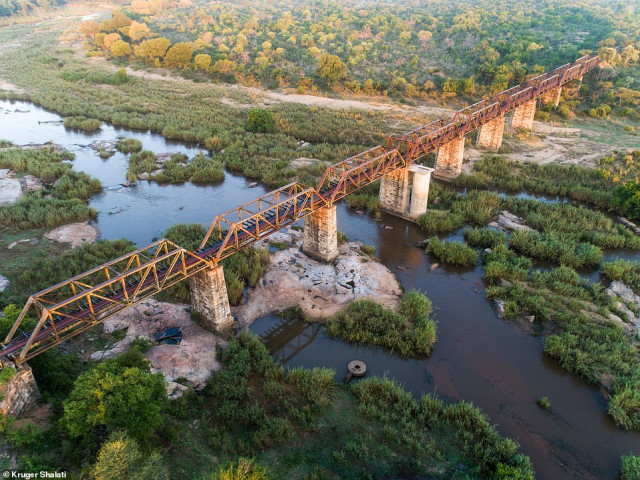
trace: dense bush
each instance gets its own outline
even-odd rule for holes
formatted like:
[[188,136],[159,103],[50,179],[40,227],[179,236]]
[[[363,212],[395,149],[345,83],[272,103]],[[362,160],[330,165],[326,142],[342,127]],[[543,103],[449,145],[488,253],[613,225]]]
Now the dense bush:
[[621,458],[621,480],[640,480],[640,457],[630,454],[628,455],[623,455]]
[[637,293],[640,293],[640,262],[628,261],[620,259],[619,260],[604,263],[602,268],[603,274],[613,280],[620,280],[631,288]]
[[470,228],[465,230],[464,237],[467,243],[473,246],[485,248],[493,248],[506,243],[507,236],[504,232],[489,228]]
[[435,256],[441,261],[448,264],[471,267],[476,265],[478,259],[478,255],[476,251],[462,242],[446,242],[441,240],[436,237],[431,237],[428,241],[427,251]]
[[168,480],[169,476],[160,454],[156,452],[150,454],[142,450],[136,440],[121,432],[116,432],[110,436],[106,442],[102,445],[98,453],[96,462],[91,470],[94,480],[144,480],[152,478],[159,480]]
[[44,198],[38,194],[31,194],[22,198],[14,204],[0,209],[0,228],[13,231],[35,228],[51,228],[70,223],[81,222],[96,218],[97,213],[94,209],[90,208],[80,199],[63,200],[55,198]]
[[142,149],[142,144],[139,140],[131,138],[119,138],[116,144],[116,149],[122,153],[128,154],[133,153],[139,153]]
[[90,132],[94,132],[100,130],[102,122],[98,120],[89,118],[82,116],[77,116],[73,117],[68,117],[64,118],[63,123],[66,128],[76,129],[85,131]]
[[262,108],[251,108],[247,114],[247,130],[251,132],[260,133],[271,133],[274,128],[274,119],[272,113]]
[[91,439],[95,433],[96,429],[103,428],[110,432],[121,430],[138,441],[147,441],[164,422],[167,403],[165,382],[161,373],[150,373],[148,362],[137,361],[132,366],[126,363],[129,358],[124,359],[108,360],[81,374],[75,382],[74,387],[64,404],[64,415],[61,421],[71,437]]
[[404,357],[425,355],[429,355],[436,340],[436,328],[435,323],[429,316],[431,312],[431,303],[427,297],[417,292],[408,292],[400,301],[397,313],[387,309],[372,300],[356,300],[350,303],[345,310],[340,312],[327,321],[326,326],[329,335],[341,338],[353,343],[381,346]]
[[603,254],[602,250],[594,245],[584,242],[578,243],[569,236],[555,233],[539,233],[522,229],[513,232],[509,240],[510,246],[527,256],[550,261],[576,268],[583,266],[592,266],[597,265],[601,262]]

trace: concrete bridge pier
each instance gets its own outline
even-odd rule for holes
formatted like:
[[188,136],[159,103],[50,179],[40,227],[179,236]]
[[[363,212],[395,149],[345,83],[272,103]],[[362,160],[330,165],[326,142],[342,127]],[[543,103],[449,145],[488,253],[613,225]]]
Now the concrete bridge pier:
[[421,215],[425,213],[427,208],[429,190],[431,178],[431,174],[434,169],[418,165],[413,165],[409,167],[398,169],[386,175],[382,178],[379,196],[379,205],[382,211],[411,220],[415,220]]
[[502,144],[505,125],[505,115],[501,115],[493,120],[482,125],[479,130],[476,141],[476,147],[486,149],[492,151],[498,151]]
[[[17,417],[27,412],[30,408],[34,406],[40,397],[40,393],[31,369],[28,364],[22,363],[15,371],[15,375],[3,385],[0,385],[0,415],[5,416]],[[12,365],[7,365],[2,368],[13,369]]]
[[337,227],[337,212],[335,204],[334,206],[321,208],[317,210],[305,217],[304,225],[303,252],[310,257],[325,262],[329,262],[333,260],[338,256]]
[[431,175],[434,169],[417,165],[412,165],[408,170],[413,173],[413,178],[411,192],[411,198],[409,214],[409,218],[416,220],[427,211],[428,200],[431,177]]
[[556,109],[558,106],[561,98],[562,88],[563,87],[559,87],[541,96],[541,100],[545,105],[552,104]]
[[511,127],[515,129],[520,128],[528,130],[532,130],[533,124],[536,108],[536,104],[537,100],[535,98],[521,105],[514,110],[513,116],[511,122]]
[[459,137],[437,149],[436,156],[435,171],[434,173],[435,177],[447,180],[452,179],[460,175],[462,168],[464,149],[464,137]]
[[213,330],[221,330],[233,325],[233,318],[231,314],[228,296],[225,281],[223,268],[220,264],[201,271],[189,278],[192,308],[200,313],[204,325]]
[[380,209],[386,212],[402,216],[406,215],[409,209],[410,193],[409,168],[400,168],[383,176],[380,186],[379,199],[379,205]]

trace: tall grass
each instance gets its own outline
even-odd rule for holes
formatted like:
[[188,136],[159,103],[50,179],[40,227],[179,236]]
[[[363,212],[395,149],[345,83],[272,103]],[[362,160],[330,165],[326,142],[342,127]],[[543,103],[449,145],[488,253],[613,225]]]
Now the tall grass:
[[436,324],[430,317],[431,309],[431,303],[427,297],[417,292],[409,292],[404,295],[399,304],[398,314],[371,300],[356,300],[350,303],[345,310],[341,311],[326,322],[326,328],[329,335],[347,340],[348,342],[369,345],[381,346],[404,357],[429,355],[436,340]]
[[462,242],[446,242],[436,237],[431,237],[428,241],[427,251],[435,256],[441,261],[448,264],[471,267],[476,265],[478,258],[476,250],[468,246]]

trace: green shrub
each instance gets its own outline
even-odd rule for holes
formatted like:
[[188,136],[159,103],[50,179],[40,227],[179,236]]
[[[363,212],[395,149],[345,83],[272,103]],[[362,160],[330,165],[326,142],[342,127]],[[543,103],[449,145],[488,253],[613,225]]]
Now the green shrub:
[[376,253],[376,247],[371,245],[361,245],[360,247],[360,251],[365,255],[371,258],[374,258]]
[[256,464],[255,461],[243,458],[239,458],[237,464],[233,462],[226,467],[221,467],[217,472],[213,473],[209,476],[209,480],[269,480],[266,468]]
[[139,140],[131,138],[120,138],[116,145],[116,149],[122,153],[127,154],[140,152],[142,149],[142,144]]
[[551,408],[551,404],[549,399],[547,396],[543,396],[536,401],[539,407],[545,410],[549,410]]
[[347,308],[329,319],[326,324],[326,328],[329,335],[341,338],[353,343],[381,346],[404,357],[425,355],[429,355],[436,340],[436,327],[434,321],[429,317],[431,310],[431,304],[428,298],[417,292],[409,292],[400,300],[398,313],[393,312],[370,300],[356,300],[350,303]]
[[640,457],[630,454],[628,455],[623,455],[621,458],[621,480],[640,480]]
[[273,131],[275,124],[272,113],[262,108],[251,108],[247,114],[247,130],[251,132],[260,133],[269,133]]
[[506,243],[507,237],[505,233],[500,231],[489,228],[470,228],[464,231],[464,237],[467,243],[475,247],[488,248],[493,248]]
[[445,242],[435,237],[429,239],[428,247],[428,252],[432,254],[441,261],[448,264],[466,266],[471,267],[476,265],[478,258],[477,252],[472,248],[461,242]]
[[167,404],[166,389],[163,376],[159,373],[151,374],[148,365],[144,367],[122,365],[117,359],[106,361],[79,376],[68,398],[64,403],[64,414],[62,421],[64,427],[71,437],[90,438],[95,428],[101,426],[111,433],[120,430],[125,431],[130,436],[140,441],[147,441],[165,421],[165,411]]
[[156,452],[149,453],[141,450],[137,441],[121,432],[115,432],[102,444],[98,453],[96,462],[92,468],[92,475],[95,480],[142,480],[152,478],[159,480],[169,480],[168,470],[163,462],[161,455]]
[[460,215],[455,214],[447,211],[439,211],[431,210],[420,216],[417,222],[420,228],[427,233],[438,233],[451,231],[461,227],[464,222],[464,218]]
[[82,116],[76,116],[74,117],[68,117],[64,118],[63,123],[66,128],[81,130],[89,132],[94,132],[100,130],[102,123],[100,120],[89,118]]
[[0,386],[4,386],[14,378],[16,374],[16,370],[12,367],[8,366],[6,366],[1,369],[0,370]]

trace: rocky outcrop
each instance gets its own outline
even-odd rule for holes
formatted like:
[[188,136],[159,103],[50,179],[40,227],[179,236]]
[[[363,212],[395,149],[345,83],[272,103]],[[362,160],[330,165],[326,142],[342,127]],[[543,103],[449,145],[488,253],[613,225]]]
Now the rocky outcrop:
[[632,289],[622,282],[617,280],[612,282],[605,292],[608,296],[614,299],[614,304],[615,308],[626,315],[628,320],[636,329],[640,329],[640,296],[634,293]]
[[88,222],[65,225],[52,230],[44,236],[48,239],[63,243],[69,243],[73,248],[87,243],[93,243],[99,238],[99,231],[97,227],[88,224]]
[[290,244],[290,248],[279,251],[271,255],[271,264],[256,286],[247,293],[241,305],[232,308],[232,312],[240,327],[245,327],[258,318],[272,312],[300,305],[305,314],[316,319],[327,318],[344,308],[346,304],[355,299],[368,298],[394,309],[401,294],[401,289],[394,275],[388,268],[364,255],[360,251],[361,244],[356,242],[345,244],[339,248],[339,256],[332,264],[326,264],[312,259],[301,252],[302,236],[300,231],[288,230],[269,237],[270,241]]
[[0,207],[5,206],[11,205],[17,202],[23,195],[21,181],[16,178],[6,177],[4,178],[0,178]]
[[162,373],[167,383],[169,396],[177,397],[184,388],[174,381],[178,379],[185,379],[196,388],[202,388],[213,372],[222,368],[216,357],[216,345],[226,345],[225,341],[200,326],[191,319],[188,305],[172,304],[148,299],[104,321],[104,330],[109,333],[127,328],[125,337],[107,350],[94,352],[90,358],[94,360],[112,358],[128,350],[135,339],[140,338],[152,340],[155,333],[171,327],[180,328],[184,338],[179,345],[160,344],[153,347],[144,354],[150,360],[153,371]]
[[524,220],[516,215],[506,210],[501,212],[497,220],[489,224],[489,226],[497,229],[502,231],[527,230],[533,230],[524,224]]
[[[3,385],[0,384],[0,414],[4,416],[9,416],[16,417],[22,415],[35,405],[40,397],[40,393],[32,373],[31,369],[28,365],[24,364],[17,369],[14,376]],[[9,366],[3,368],[14,368]]]

